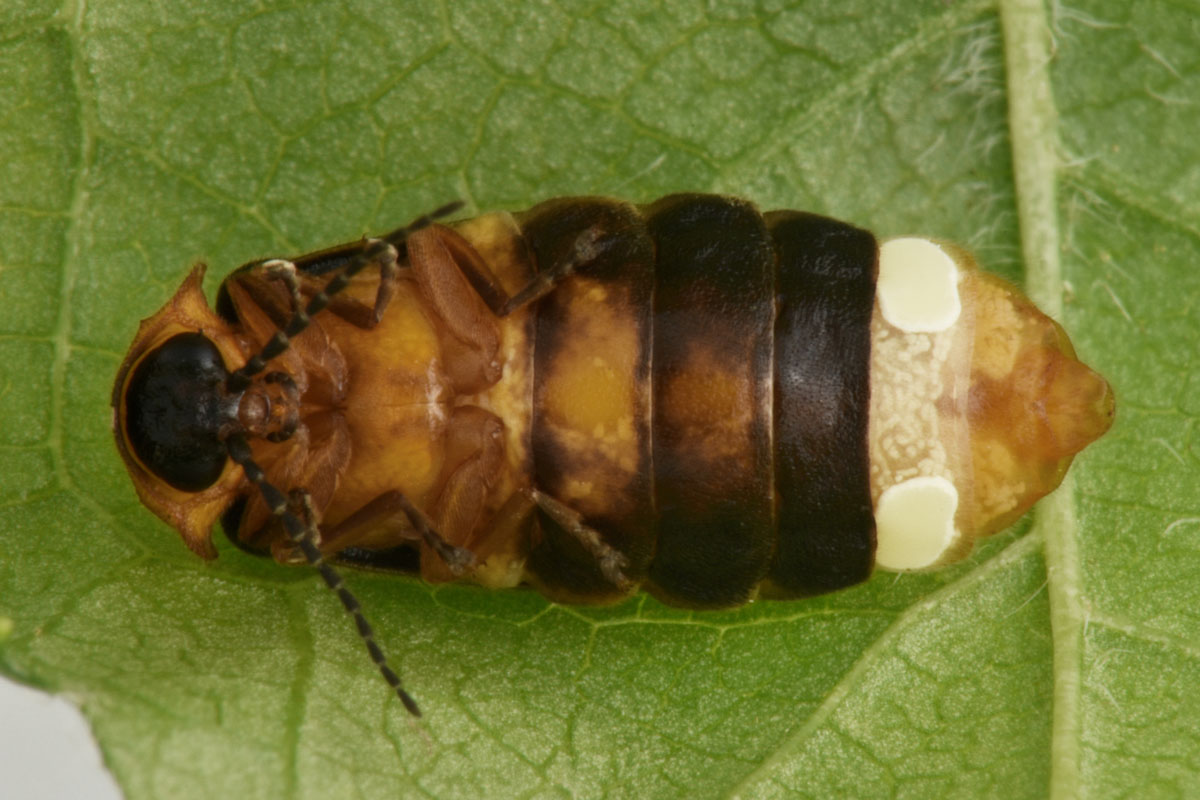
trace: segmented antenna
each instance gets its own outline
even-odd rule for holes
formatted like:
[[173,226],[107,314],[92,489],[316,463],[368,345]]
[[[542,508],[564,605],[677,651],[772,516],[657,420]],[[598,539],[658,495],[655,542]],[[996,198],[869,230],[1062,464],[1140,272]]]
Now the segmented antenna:
[[358,600],[346,586],[340,573],[326,561],[315,543],[316,535],[311,522],[305,523],[289,511],[285,494],[267,480],[264,472],[254,460],[249,446],[242,434],[233,434],[226,439],[226,445],[230,458],[243,468],[245,475],[256,485],[272,514],[281,519],[290,540],[303,552],[308,564],[317,570],[328,588],[336,594],[347,613],[351,616],[371,658],[386,681],[393,689],[410,714],[420,718],[421,713],[415,701],[402,686],[399,677],[389,665],[385,655],[375,641],[373,628],[363,614]]
[[[388,663],[385,655],[375,640],[373,629],[363,613],[359,601],[346,586],[340,573],[325,560],[316,543],[318,534],[311,521],[303,521],[289,510],[285,493],[269,482],[262,468],[255,461],[243,433],[235,432],[226,437],[225,444],[230,458],[242,468],[247,478],[255,484],[272,514],[280,519],[290,540],[303,554],[308,564],[317,570],[327,587],[336,594],[346,612],[353,618],[356,629],[376,667],[410,714],[420,718],[421,712],[415,701],[402,686],[399,677]],[[379,238],[366,240],[361,249],[302,309],[297,288],[292,286],[294,307],[292,316],[285,328],[276,332],[263,348],[226,379],[226,390],[232,393],[242,392],[249,387],[254,376],[263,371],[268,363],[287,349],[291,340],[309,325],[311,318],[327,306],[332,296],[345,289],[352,277],[368,265],[378,262],[384,271],[393,268],[409,235],[458,210],[464,204],[455,201]]]
[[399,256],[399,251],[409,235],[460,209],[464,203],[455,201],[420,217],[380,238],[366,239],[363,247],[320,291],[313,295],[306,307],[302,309],[297,305],[286,327],[276,332],[263,348],[241,367],[231,373],[226,381],[226,390],[237,394],[248,388],[253,377],[264,370],[269,361],[283,353],[288,347],[291,340],[308,326],[313,316],[325,308],[333,296],[345,289],[354,275],[372,263],[395,263]]

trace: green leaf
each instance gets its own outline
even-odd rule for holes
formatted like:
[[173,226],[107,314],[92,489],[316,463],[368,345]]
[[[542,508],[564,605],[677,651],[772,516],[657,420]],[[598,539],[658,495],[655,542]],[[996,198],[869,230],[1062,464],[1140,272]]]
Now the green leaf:
[[[127,797],[730,797],[1195,796],[1200,790],[1200,480],[1194,432],[1200,413],[1200,60],[1193,5],[1175,0],[1088,0],[1045,8],[1030,0],[905,2],[501,2],[105,2],[57,6],[22,0],[0,9],[0,632],[0,671],[79,701]],[[883,576],[834,596],[713,613],[682,612],[641,596],[614,608],[560,608],[527,591],[497,593],[362,573],[348,578],[427,718],[415,726],[378,678],[337,604],[308,570],[281,568],[223,545],[219,561],[204,565],[138,503],[110,440],[110,383],[139,320],[161,306],[196,259],[213,265],[210,285],[251,257],[301,252],[387,228],[458,196],[475,210],[518,209],[555,194],[614,193],[642,201],[677,190],[721,191],[852,220],[881,234],[926,233],[967,243],[991,269],[1031,284],[1040,301],[1061,311],[1081,356],[1113,381],[1119,408],[1116,428],[1076,462],[1070,481],[1028,525],[997,537],[963,565],[930,575]]]

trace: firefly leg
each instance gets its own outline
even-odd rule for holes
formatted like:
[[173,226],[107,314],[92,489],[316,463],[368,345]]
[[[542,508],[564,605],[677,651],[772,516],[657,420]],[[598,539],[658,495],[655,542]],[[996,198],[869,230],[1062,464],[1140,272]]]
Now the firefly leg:
[[[453,201],[377,239],[364,239],[356,249],[354,245],[343,246],[305,260],[302,269],[313,276],[336,271],[335,277],[310,302],[308,313],[338,302],[337,296],[349,283],[350,278],[370,263],[378,263],[380,270],[380,284],[370,316],[360,320],[346,319],[367,329],[375,327],[381,319],[384,311],[394,295],[398,270],[398,258],[403,249],[411,248],[412,239],[435,225],[436,220],[454,213],[462,207],[461,201]],[[347,309],[363,305],[352,300],[344,305]]]
[[[328,310],[358,327],[369,330],[377,326],[394,296],[398,278],[403,268],[421,285],[437,312],[448,320],[458,336],[470,341],[473,335],[465,329],[477,322],[461,312],[462,305],[470,302],[463,295],[473,290],[490,309],[495,304],[502,305],[507,299],[483,261],[467,241],[450,229],[439,225],[432,225],[409,234],[404,246],[410,262],[405,268],[398,264],[395,248],[390,248],[379,258],[380,282],[373,303],[369,304],[359,299],[342,295],[330,299]],[[282,280],[292,293],[294,306],[299,304],[299,286],[295,275],[297,266],[281,258],[259,264],[266,276]],[[364,243],[387,243],[385,238]],[[306,280],[314,282],[314,274],[306,274]]]
[[[227,280],[234,281],[263,309],[274,309],[275,316],[284,315],[284,320],[278,320],[281,353],[291,338],[306,328],[313,316],[324,310],[342,318],[358,327],[369,330],[377,326],[379,318],[394,294],[398,277],[397,250],[391,243],[378,239],[366,239],[353,251],[344,247],[342,271],[334,273],[332,279],[325,278],[326,273],[312,273],[303,261],[275,258],[244,267]],[[379,266],[380,283],[373,306],[341,293],[349,283],[348,277],[373,264]],[[287,307],[281,307],[278,289],[274,284],[281,284],[288,295]]]
[[428,516],[398,489],[384,492],[335,525],[321,529],[321,550],[329,555],[369,539],[372,547],[389,538],[422,543],[422,576],[433,583],[452,580],[499,549],[511,546],[512,542],[502,541],[490,527],[484,528],[486,505],[504,458],[503,425],[494,414],[474,406],[461,406],[454,409],[447,423],[443,443],[443,466],[436,493],[427,506]]
[[[480,550],[478,537],[488,535],[480,530],[486,525],[485,512],[496,478],[502,471],[504,457],[503,424],[497,416],[483,409],[469,405],[455,408],[447,423],[443,444],[444,463],[440,479],[440,488],[430,507],[430,515],[439,531],[453,544],[470,550],[479,561],[490,555],[491,548],[486,552]],[[423,552],[421,574],[427,581],[437,582],[449,580],[456,576],[447,573],[441,560],[428,558]]]
[[[320,528],[320,544],[322,551],[334,553],[354,544],[362,538],[383,528],[392,528],[408,540],[421,542],[435,552],[454,576],[460,574],[474,565],[474,557],[470,551],[449,543],[438,533],[429,517],[399,490],[390,490],[377,496],[336,525]],[[397,518],[403,521],[397,525]]]
[[492,276],[486,265],[470,245],[463,241],[464,248],[453,248],[456,263],[494,315],[502,318],[537,301],[551,292],[563,280],[601,256],[605,249],[604,235],[599,226],[592,226],[579,234],[569,256],[554,264],[547,270],[537,274],[523,287],[510,296]]
[[289,294],[291,305],[291,312],[294,315],[304,309],[304,302],[301,292],[301,286],[295,263],[286,259],[272,259],[262,263],[259,267],[265,277],[276,280],[283,284]]
[[580,514],[551,496],[534,489],[530,491],[530,496],[540,509],[577,540],[596,560],[604,576],[619,590],[626,591],[632,588],[632,583],[623,570],[629,565],[626,556],[606,543],[595,529],[585,525]]
[[[408,247],[411,256],[415,241],[420,249],[430,240],[436,240],[438,250],[453,263],[439,263],[439,267],[443,269],[453,266],[465,277],[470,286],[495,317],[502,318],[534,302],[548,294],[563,280],[602,255],[605,248],[604,234],[599,226],[588,227],[577,237],[570,255],[534,277],[522,288],[510,295],[495,277],[485,261],[470,243],[454,230],[440,225],[434,225],[411,236]],[[439,311],[455,316],[455,311],[441,307]]]
[[[334,294],[314,277],[308,276],[307,280],[316,292],[323,291],[328,296],[326,308],[331,313],[364,330],[372,330],[377,326],[396,291],[399,273],[397,248],[384,240],[368,239],[363,242],[364,252],[375,247],[378,255],[367,262],[379,265],[379,282],[374,301],[371,305],[344,294]],[[330,285],[342,277],[338,275]]]
[[[605,249],[604,234],[598,225],[580,232],[569,255],[531,279],[526,285],[511,295],[497,281],[482,258],[467,240],[450,228],[434,224],[409,233],[404,243],[409,263],[407,269],[440,321],[444,363],[448,364],[451,383],[461,393],[473,393],[494,384],[502,370],[497,358],[500,338],[496,321],[549,295],[560,282],[602,255]],[[402,268],[397,262],[397,253],[386,238],[364,242],[364,248],[374,247],[374,261],[380,265],[380,279],[373,305],[343,294],[327,298],[329,312],[367,331],[377,326],[395,294]],[[263,263],[267,276],[282,280],[291,294],[293,309],[299,309],[300,290],[296,278],[297,265],[281,260]],[[304,265],[299,267],[308,282],[316,280]]]
[[[370,329],[376,326],[394,295],[399,268],[398,259],[412,237],[434,224],[436,220],[454,213],[462,207],[462,202],[455,201],[423,215],[379,238],[365,238],[361,241],[298,257],[294,260],[274,259],[244,266],[238,272],[265,272],[267,277],[282,280],[291,295],[293,317],[287,326],[293,335],[307,325],[308,318],[326,308],[359,327]],[[360,301],[340,295],[356,274],[372,264],[380,266],[380,283],[373,306],[368,306]],[[303,276],[311,298],[305,307],[300,296],[297,272]],[[317,279],[326,275],[334,275],[328,282],[322,283]]]
[[442,360],[451,383],[460,394],[471,394],[491,386],[499,379],[502,367],[499,360],[500,335],[496,317],[488,308],[462,269],[447,241],[453,241],[457,235],[441,226],[431,226],[416,233],[408,239],[407,246],[411,275],[437,318],[438,335],[442,346]]
[[[356,299],[340,294],[330,297],[326,307],[329,312],[362,329],[371,330],[378,324],[384,311],[395,293],[398,270],[395,249],[387,246],[377,260],[380,268],[380,282],[373,307]],[[296,263],[283,259],[273,259],[260,265],[263,274],[266,278],[278,280],[290,294],[291,311],[292,316],[304,314],[305,303],[301,290],[301,282],[297,274]],[[314,285],[314,294],[321,289]]]

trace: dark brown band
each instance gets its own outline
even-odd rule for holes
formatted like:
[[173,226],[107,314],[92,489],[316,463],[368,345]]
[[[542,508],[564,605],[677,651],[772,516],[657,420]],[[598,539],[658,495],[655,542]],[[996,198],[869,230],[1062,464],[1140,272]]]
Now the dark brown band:
[[[541,205],[518,217],[531,259],[543,273],[564,262],[590,229],[602,233],[601,252],[539,302],[534,357],[533,486],[580,513],[582,521],[629,561],[623,573],[668,603],[690,607],[728,607],[747,601],[760,585],[777,597],[815,594],[860,582],[871,573],[875,545],[867,456],[871,314],[877,265],[877,244],[871,234],[835,220],[789,211],[761,215],[746,201],[713,195],[674,195],[641,209],[604,198],[564,198]],[[604,576],[592,552],[541,511],[526,571],[555,599],[588,602],[617,599],[624,594]],[[614,454],[611,429],[590,430],[586,412],[554,401],[578,379],[605,385],[588,371],[612,366],[612,339],[622,337],[633,390],[613,408],[626,409],[633,446]]]
[[770,426],[774,252],[761,215],[747,201],[712,195],[674,195],[660,200],[643,210],[657,250],[654,308],[653,407],[653,453],[658,516],[657,553],[650,571],[651,591],[668,602],[695,607],[720,607],[746,603],[765,574],[773,551],[773,524]]
[[778,549],[769,574],[770,589],[775,595],[794,596],[816,594],[863,582],[873,570],[875,530],[870,494],[867,443],[869,404],[870,328],[878,266],[876,238],[845,223],[801,212],[779,211],[766,215],[778,258],[777,277],[779,305],[775,326],[775,469],[778,499]]

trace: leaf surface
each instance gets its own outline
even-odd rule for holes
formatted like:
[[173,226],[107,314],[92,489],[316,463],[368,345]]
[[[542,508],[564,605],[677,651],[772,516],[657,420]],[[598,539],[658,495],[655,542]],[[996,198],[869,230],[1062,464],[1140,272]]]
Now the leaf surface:
[[[23,0],[0,9],[0,539],[0,671],[79,701],[127,797],[732,797],[1193,796],[1200,792],[1200,488],[1194,431],[1200,408],[1200,53],[1193,5],[1165,0],[1089,0],[1048,10],[1027,2],[915,2],[510,2],[98,3],[58,6]],[[613,608],[560,608],[529,592],[494,593],[360,573],[348,577],[427,718],[416,728],[381,683],[334,600],[308,570],[281,568],[223,545],[217,563],[204,565],[139,504],[110,441],[110,383],[138,322],[167,300],[193,261],[210,263],[210,285],[251,257],[295,254],[384,229],[459,196],[474,210],[519,209],[556,194],[609,193],[643,201],[684,189],[736,193],[769,208],[802,208],[857,222],[883,236],[921,232],[968,244],[989,268],[1030,285],[1061,313],[1080,354],[1114,383],[1119,408],[1115,430],[1085,453],[1041,519],[994,538],[963,565],[928,575],[886,576],[833,596],[712,613],[678,611],[641,596]],[[1041,78],[1051,90],[1029,124],[1009,111]],[[1051,42],[1049,62],[1012,60],[1024,36]],[[1049,238],[1055,270],[1024,256],[1039,230]],[[1029,171],[1026,152],[1050,153],[1050,165]]]

